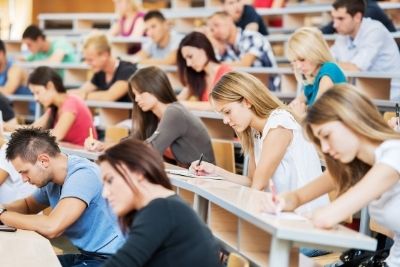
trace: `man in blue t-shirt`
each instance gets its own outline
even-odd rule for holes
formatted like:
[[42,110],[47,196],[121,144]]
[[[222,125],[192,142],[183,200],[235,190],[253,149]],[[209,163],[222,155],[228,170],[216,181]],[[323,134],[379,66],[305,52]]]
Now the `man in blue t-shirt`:
[[[54,137],[50,135],[49,131],[36,128],[21,128],[12,134],[6,152],[6,158],[11,161],[15,168],[22,176],[23,180],[39,187],[31,196],[6,205],[0,205],[0,221],[16,228],[35,231],[48,238],[53,238],[64,234],[80,250],[81,254],[74,254],[60,255],[59,260],[63,266],[99,266],[123,244],[124,240],[116,221],[105,201],[102,197],[102,187],[99,169],[96,164],[86,159],[61,153]],[[48,214],[34,215],[50,206],[53,210]]]

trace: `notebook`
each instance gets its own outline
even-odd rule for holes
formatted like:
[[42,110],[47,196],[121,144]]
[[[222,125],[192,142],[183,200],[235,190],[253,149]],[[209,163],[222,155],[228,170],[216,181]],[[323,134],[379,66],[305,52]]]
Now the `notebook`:
[[220,180],[224,179],[220,176],[214,176],[210,175],[206,176],[202,176],[196,175],[190,172],[188,171],[190,170],[182,170],[170,169],[166,169],[166,171],[169,175],[170,174],[178,175],[192,178],[209,179]]

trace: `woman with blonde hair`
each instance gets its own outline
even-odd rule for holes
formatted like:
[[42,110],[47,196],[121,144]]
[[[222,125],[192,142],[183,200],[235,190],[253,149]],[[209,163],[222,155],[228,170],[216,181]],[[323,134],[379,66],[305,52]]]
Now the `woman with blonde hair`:
[[[223,122],[230,125],[238,135],[244,151],[249,157],[249,169],[248,176],[234,174],[204,161],[199,165],[197,161],[192,163],[191,169],[201,175],[219,175],[230,181],[254,188],[258,190],[267,190],[271,179],[278,192],[284,192],[293,190],[302,186],[321,174],[321,167],[317,152],[311,143],[305,140],[301,127],[292,111],[288,108],[265,87],[262,82],[250,74],[238,72],[231,72],[224,75],[214,88],[210,95],[213,108],[223,116]],[[315,202],[312,206],[326,204],[328,200],[326,196]]]
[[114,24],[110,30],[110,34],[113,36],[130,37],[134,37],[143,36],[145,28],[144,25],[144,13],[140,11],[136,0],[113,0],[115,7],[116,12],[119,17],[118,21]]
[[290,105],[300,114],[304,114],[306,105],[308,106],[312,105],[319,96],[335,84],[347,82],[346,81],[345,75],[338,65],[334,61],[334,59],[329,50],[328,45],[324,39],[322,34],[319,29],[312,27],[303,27],[294,32],[289,39],[287,46],[287,57],[293,66],[297,81],[304,87],[304,94],[299,95]]
[[274,202],[268,194],[266,210],[274,213],[276,209],[291,210],[335,189],[338,193],[339,197],[329,205],[315,212],[311,218],[315,226],[323,228],[330,228],[352,215],[368,204],[371,218],[381,225],[394,232],[394,243],[387,261],[388,266],[400,266],[400,220],[392,214],[397,214],[400,203],[400,133],[396,133],[383,119],[381,115],[370,99],[350,85],[337,85],[323,94],[309,109],[304,124],[308,136],[320,149],[324,155],[327,165],[327,170],[311,183],[295,191],[279,195]]

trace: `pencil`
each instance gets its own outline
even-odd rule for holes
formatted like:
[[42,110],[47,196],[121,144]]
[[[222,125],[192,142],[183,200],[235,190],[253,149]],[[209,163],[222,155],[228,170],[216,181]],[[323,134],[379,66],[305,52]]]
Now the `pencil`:
[[94,144],[93,130],[91,126],[89,129],[89,136],[91,145],[93,146]]

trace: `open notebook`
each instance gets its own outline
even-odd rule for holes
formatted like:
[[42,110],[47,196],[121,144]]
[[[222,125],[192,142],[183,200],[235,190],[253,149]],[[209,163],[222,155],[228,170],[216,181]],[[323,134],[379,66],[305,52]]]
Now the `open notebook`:
[[170,169],[166,169],[166,172],[169,174],[171,174],[183,176],[193,178],[208,179],[221,180],[224,179],[220,176],[199,176],[192,173],[187,170],[182,170]]
[[274,214],[268,213],[263,212],[262,214],[261,212],[261,217],[268,220],[273,219],[293,220],[298,221],[304,221],[308,220],[307,218],[299,214],[292,212],[279,212],[278,214]]

